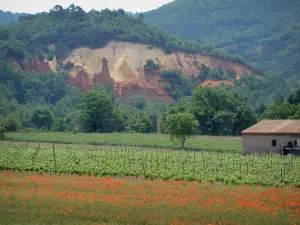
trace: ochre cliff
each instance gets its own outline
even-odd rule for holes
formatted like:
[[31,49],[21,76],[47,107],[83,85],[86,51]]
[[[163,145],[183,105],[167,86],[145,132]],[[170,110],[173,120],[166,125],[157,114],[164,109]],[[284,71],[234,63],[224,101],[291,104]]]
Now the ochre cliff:
[[[202,64],[212,68],[216,68],[220,67],[224,70],[229,70],[233,69],[239,78],[245,71],[249,74],[256,74],[249,66],[243,64],[233,63],[228,60],[223,60],[212,57],[199,54],[191,54],[179,52],[175,52],[169,55],[159,48],[151,47],[144,44],[138,44],[122,42],[110,42],[105,47],[98,49],[81,48],[73,50],[69,56],[63,62],[63,64],[72,63],[73,68],[67,71],[70,76],[70,83],[78,87],[83,91],[90,90],[95,83],[99,83],[105,85],[111,80],[114,90],[119,97],[124,98],[132,94],[142,94],[147,99],[155,101],[171,101],[171,98],[164,91],[159,77],[157,73],[162,70],[174,69],[182,71],[182,75],[189,76],[198,75]],[[157,71],[148,71],[144,69],[144,65],[147,59],[159,60],[163,66]]]
[[[68,57],[61,61],[59,61],[54,57],[52,61],[44,60],[39,60],[37,56],[30,60],[25,58],[19,63],[10,58],[12,64],[24,71],[31,72],[43,73],[51,70],[55,72],[63,71],[69,75],[69,83],[77,87],[82,91],[86,91],[91,90],[94,84],[103,84],[105,87],[109,82],[112,86],[114,91],[120,99],[124,99],[131,95],[136,94],[143,95],[146,100],[157,102],[169,102],[173,100],[164,90],[164,83],[158,74],[163,70],[180,70],[184,76],[197,76],[200,71],[202,63],[211,68],[216,68],[220,67],[224,70],[234,70],[239,78],[245,71],[250,75],[255,73],[248,65],[244,64],[233,63],[228,60],[223,60],[212,57],[199,54],[191,54],[180,52],[174,52],[171,54],[166,54],[162,49],[142,44],[138,44],[123,42],[117,42],[111,41],[104,47],[99,49],[81,48],[75,49],[70,53]],[[161,68],[154,70],[147,70],[143,67],[148,59],[161,62]],[[222,81],[206,81],[201,86],[218,86],[222,84]],[[233,83],[224,81],[224,85],[233,85]]]

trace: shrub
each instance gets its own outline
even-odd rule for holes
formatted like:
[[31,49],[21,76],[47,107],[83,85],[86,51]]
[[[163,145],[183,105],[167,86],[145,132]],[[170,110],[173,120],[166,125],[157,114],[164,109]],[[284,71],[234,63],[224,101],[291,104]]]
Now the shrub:
[[1,125],[0,126],[0,140],[4,140],[5,132],[5,127]]
[[156,58],[156,62],[152,59],[147,59],[145,64],[144,67],[146,70],[153,70],[160,69],[162,66],[161,62],[157,59]]
[[17,115],[11,114],[9,115],[8,115],[4,121],[4,125],[6,129],[6,131],[16,132],[20,130],[21,126],[21,123],[19,117],[15,116]]

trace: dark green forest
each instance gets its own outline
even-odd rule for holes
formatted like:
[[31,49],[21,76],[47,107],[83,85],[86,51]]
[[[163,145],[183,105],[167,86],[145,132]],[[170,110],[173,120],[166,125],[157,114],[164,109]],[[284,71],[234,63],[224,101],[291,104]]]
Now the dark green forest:
[[4,11],[0,10],[0,26],[5,26],[12,22],[17,22],[19,21],[19,17],[22,16],[27,15],[23,13],[13,13],[8,11]]
[[[57,5],[48,13],[44,12],[33,15],[28,15],[20,16],[19,22],[0,27],[0,44],[5,57],[21,58],[36,55],[40,57],[46,55],[50,58],[55,54],[59,59],[65,56],[74,48],[83,46],[93,48],[99,48],[104,46],[108,41],[115,40],[125,41],[137,43],[142,43],[162,48],[166,53],[170,53],[174,50],[188,52],[202,52],[203,54],[212,55],[217,57],[230,59],[234,62],[244,62],[243,59],[237,56],[231,56],[223,51],[208,45],[204,45],[196,41],[179,38],[158,28],[145,23],[142,16],[135,17],[127,14],[121,9],[112,11],[107,9],[100,12],[93,10],[86,13],[81,7],[72,4],[67,9]],[[53,43],[57,48],[57,52],[52,52],[47,46]]]
[[232,54],[236,54],[241,56],[248,62],[258,68],[274,73],[281,72],[283,77],[290,77],[295,76],[300,79],[300,1],[296,0],[269,0],[265,1],[255,0],[177,0],[156,10],[145,13],[145,20],[151,24],[158,26],[165,30],[181,37],[197,40],[199,43],[215,45],[219,49],[223,49]]

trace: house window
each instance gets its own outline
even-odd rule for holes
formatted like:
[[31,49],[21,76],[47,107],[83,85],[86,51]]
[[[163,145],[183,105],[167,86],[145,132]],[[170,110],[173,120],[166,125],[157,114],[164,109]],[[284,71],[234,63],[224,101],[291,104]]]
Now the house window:
[[272,146],[275,147],[276,147],[276,140],[272,140]]

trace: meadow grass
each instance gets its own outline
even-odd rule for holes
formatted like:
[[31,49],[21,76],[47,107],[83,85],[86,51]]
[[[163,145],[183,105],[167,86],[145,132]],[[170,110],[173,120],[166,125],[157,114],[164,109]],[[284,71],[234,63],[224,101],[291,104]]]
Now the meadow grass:
[[[49,142],[71,144],[83,144],[106,145],[138,146],[142,147],[161,148],[179,148],[180,144],[175,142],[175,143],[170,140],[168,135],[160,134],[137,134],[121,133],[99,134],[90,134],[80,133],[76,134],[64,133],[52,133],[48,132],[38,133],[33,132],[31,133],[9,133],[5,134],[6,140],[10,141],[29,142]],[[187,140],[186,145],[187,148],[196,149],[216,149],[229,150],[242,151],[242,137],[200,136],[194,136]]]
[[239,224],[247,225],[260,224],[284,225],[289,224],[300,224],[299,208],[300,204],[300,194],[299,189],[290,187],[278,188],[266,188],[254,186],[236,186],[180,181],[164,181],[158,180],[152,181],[141,179],[117,178],[100,178],[84,176],[53,176],[45,174],[36,174],[2,171],[0,175],[0,224],[10,225],[25,224],[31,225],[50,224],[89,224],[93,225],[108,224],[208,224],[212,225]]

